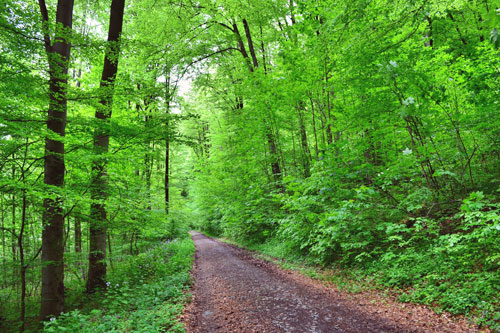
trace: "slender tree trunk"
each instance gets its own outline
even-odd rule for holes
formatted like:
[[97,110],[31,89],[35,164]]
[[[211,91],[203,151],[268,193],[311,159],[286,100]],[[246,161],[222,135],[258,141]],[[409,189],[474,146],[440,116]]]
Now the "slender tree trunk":
[[[21,294],[20,305],[20,317],[19,319],[21,323],[20,332],[24,332],[25,324],[25,317],[26,307],[25,303],[26,299],[26,275],[27,265],[25,265],[24,252],[23,240],[24,232],[26,224],[26,214],[27,204],[26,195],[26,191],[27,190],[23,189],[22,193],[22,208],[21,225],[20,230],[18,236],[18,243],[20,263]],[[24,169],[23,171],[23,184],[24,182]]]
[[82,251],[82,238],[81,223],[79,219],[77,218],[75,218],[74,223],[74,249],[76,253],[81,253]]
[[148,210],[152,210],[151,190],[152,186],[152,174],[154,166],[154,151],[155,147],[154,140],[152,143],[148,145],[148,149],[150,152],[148,155],[148,164],[146,174],[147,197],[147,208]]
[[204,127],[204,144],[205,154],[207,159],[210,158],[210,149],[211,145],[209,141],[210,129],[209,124],[207,121]]
[[302,160],[304,171],[304,177],[306,178],[310,177],[311,173],[310,172],[310,167],[311,155],[307,138],[307,134],[303,118],[302,110],[300,109],[304,106],[300,105],[297,109],[299,116],[299,123],[301,142],[302,149],[303,153]]
[[135,232],[134,230],[131,234],[131,236],[129,246],[129,251],[130,255],[133,255],[134,254],[133,249],[133,244],[135,233]]
[[[57,4],[56,21],[56,31],[54,40],[52,45],[48,31],[49,21],[45,0],[38,0],[44,26],[44,40],[48,58],[50,79],[49,90],[49,105],[47,123],[47,129],[52,135],[45,138],[44,182],[50,189],[59,189],[63,187],[64,183],[65,164],[64,159],[64,144],[62,139],[65,135],[67,106],[67,98],[68,68],[71,46],[68,38],[72,28],[73,6],[73,0],[59,0]],[[42,276],[41,309],[40,316],[43,321],[52,316],[57,316],[64,311],[64,269],[63,264],[64,242],[63,235],[64,222],[62,197],[56,190],[54,196],[48,197],[44,201],[42,240]]]
[[[152,151],[154,148],[154,141],[153,143],[153,148],[149,139],[147,139],[146,146],[146,150],[144,158],[145,167],[144,171],[144,175],[146,183],[146,187],[147,209],[150,210],[152,209],[151,198],[151,179],[153,167],[153,155]],[[152,119],[152,111],[151,104],[152,106],[153,96],[146,96],[143,101],[144,105],[144,109],[145,115],[144,117],[145,129],[148,133],[150,130],[150,123]]]
[[170,200],[169,193],[169,189],[170,155],[170,102],[171,98],[170,85],[170,71],[167,63],[166,68],[165,96],[165,103],[166,121],[165,123],[166,127],[165,150],[165,161],[164,184],[164,190],[165,212],[168,217],[169,211]]
[[11,237],[11,245],[12,259],[15,263],[16,259],[16,251],[17,253],[16,246],[16,237],[14,236],[16,232],[16,199],[14,191],[12,194],[12,204],[11,208],[12,208],[11,214],[12,218]]
[[292,139],[292,143],[293,161],[293,165],[296,170],[298,167],[296,150],[295,135],[295,131],[292,130],[291,133]]
[[109,231],[107,234],[108,251],[109,253],[109,259],[111,270],[114,270],[112,255],[112,248],[111,235]]
[[296,23],[294,12],[294,2],[295,1],[291,0],[289,2],[290,17],[292,24],[292,25]]
[[315,148],[316,160],[319,160],[318,140],[317,135],[316,126],[315,115],[314,104],[312,98],[310,98],[311,107],[312,119],[313,130],[315,142]]
[[247,21],[245,20],[247,19],[242,19],[243,23],[249,49],[251,55],[254,68],[257,68],[258,66],[258,61],[256,56],[255,49],[253,43],[249,26]]
[[[455,27],[456,30],[461,40],[463,45],[466,46],[468,44],[463,35],[459,27],[458,22]],[[448,16],[455,24],[456,22],[456,21],[452,13],[450,12],[448,12]]]
[[[170,144],[169,139],[166,139],[165,156],[165,164],[164,185],[165,205],[165,212],[168,216],[169,210],[170,201],[169,194],[169,173],[170,169],[169,164],[170,157],[169,159],[170,153]],[[168,125],[168,120],[167,122],[167,127]]]
[[7,265],[6,250],[7,244],[5,234],[5,225],[4,204],[4,197],[2,193],[0,196],[0,214],[2,237],[2,265],[3,269],[2,270],[3,285],[6,289],[7,285]]
[[328,76],[327,61],[325,57],[324,69],[325,71],[325,86],[327,105],[327,114],[326,125],[327,141],[329,145],[333,143],[333,137],[332,133],[331,124],[332,119],[331,110],[330,93]]
[[70,230],[71,232],[70,217],[68,216],[66,216],[67,223],[64,229],[64,235],[65,233],[64,240],[64,251],[66,252],[70,252],[71,245],[70,244]]
[[272,134],[269,130],[266,134],[268,142],[268,145],[271,157],[271,168],[275,183],[280,183],[281,179],[281,169],[279,163],[278,153],[277,148]]
[[89,293],[93,293],[97,287],[105,288],[106,266],[106,244],[107,222],[105,202],[107,195],[107,177],[105,156],[109,148],[109,122],[111,115],[114,86],[116,75],[118,68],[118,62],[120,50],[120,44],[119,40],[122,30],[125,0],[112,0],[110,14],[110,22],[108,34],[108,40],[101,79],[100,88],[102,94],[100,102],[100,106],[96,111],[95,118],[103,124],[102,128],[96,128],[94,135],[94,146],[98,156],[93,162],[92,168],[93,176],[91,192],[92,203],[91,206],[91,219],[89,233],[90,242],[89,245],[89,267],[86,288]]
[[434,45],[433,26],[433,21],[431,17],[429,16],[427,16],[427,18],[429,29],[428,39],[425,42],[425,46],[430,46],[432,50],[433,48],[434,50]]
[[263,29],[261,24],[260,26],[259,25],[260,29],[261,44],[262,60],[264,71],[267,75],[267,65],[265,48],[264,44],[263,33]]
[[322,111],[322,106],[321,104],[319,105],[320,109],[320,120],[321,128],[320,126],[321,132],[322,151],[323,153],[326,149],[326,145],[325,132],[326,124],[325,126],[326,117],[324,111],[323,109]]
[[153,155],[151,151],[153,148],[150,142],[148,142],[147,145],[147,151],[145,154],[145,168],[144,173],[146,185],[146,194],[147,210],[151,210],[152,208],[151,197],[151,180],[153,165]]
[[79,266],[81,271],[82,277],[82,279],[85,279],[85,269],[83,264],[81,255],[82,251],[82,235],[81,222],[77,215],[74,221],[74,248],[75,252],[77,255],[77,260],[76,264],[78,268]]

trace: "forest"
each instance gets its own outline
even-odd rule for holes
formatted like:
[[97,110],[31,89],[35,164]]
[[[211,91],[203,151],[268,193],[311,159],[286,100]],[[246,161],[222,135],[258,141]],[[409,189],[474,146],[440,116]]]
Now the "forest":
[[466,316],[479,325],[500,332],[500,0],[82,0],[2,0],[0,8],[0,331],[36,332],[185,331],[179,319],[190,283],[190,272],[195,248],[187,231],[198,230],[215,237],[222,237],[277,257],[339,271],[348,279],[369,281],[378,288],[395,291],[401,301],[430,305],[436,310]]

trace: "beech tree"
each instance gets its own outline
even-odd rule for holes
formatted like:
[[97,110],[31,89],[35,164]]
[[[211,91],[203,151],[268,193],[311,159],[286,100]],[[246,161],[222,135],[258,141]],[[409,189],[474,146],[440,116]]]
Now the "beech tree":
[[94,145],[97,157],[92,164],[92,176],[91,192],[92,202],[90,215],[92,219],[90,224],[89,237],[90,246],[89,251],[89,267],[86,287],[88,292],[94,292],[97,287],[105,288],[106,266],[106,245],[107,229],[106,198],[108,194],[107,184],[106,161],[109,145],[109,119],[111,118],[114,87],[118,68],[118,63],[120,52],[120,36],[122,31],[125,0],[113,0],[111,4],[108,36],[106,51],[100,84],[100,105],[95,114],[97,125],[94,134]]
[[65,169],[64,156],[65,152],[63,139],[65,134],[67,111],[67,99],[68,69],[71,45],[70,40],[70,34],[72,26],[73,8],[73,0],[59,0],[57,6],[55,31],[51,38],[50,23],[46,4],[44,0],[38,0],[44,29],[44,44],[47,54],[49,69],[49,107],[47,117],[47,125],[48,135],[45,140],[44,182],[48,187],[50,194],[44,201],[42,240],[42,281],[41,318],[46,319],[50,316],[56,316],[64,311],[64,278],[63,255],[64,251],[63,236],[64,218],[63,214],[62,199],[58,189],[64,186]]

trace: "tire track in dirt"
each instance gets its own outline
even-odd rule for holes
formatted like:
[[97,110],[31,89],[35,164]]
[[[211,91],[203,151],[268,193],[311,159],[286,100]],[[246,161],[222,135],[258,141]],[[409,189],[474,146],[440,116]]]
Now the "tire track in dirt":
[[191,234],[196,246],[195,265],[193,269],[194,284],[193,291],[193,301],[185,310],[183,318],[187,331],[195,333],[226,332],[459,332],[474,332],[479,330],[469,327],[464,319],[455,321],[445,316],[436,314],[425,307],[414,305],[401,305],[381,304],[381,298],[369,299],[365,297],[337,291],[296,273],[282,270],[271,263],[254,258],[249,252],[207,237],[200,233],[192,231]]

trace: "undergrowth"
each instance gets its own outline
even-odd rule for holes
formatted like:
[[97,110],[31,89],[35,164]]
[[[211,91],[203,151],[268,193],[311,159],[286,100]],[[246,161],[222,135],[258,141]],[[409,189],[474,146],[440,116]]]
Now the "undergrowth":
[[56,319],[52,319],[45,324],[43,331],[48,332],[134,332],[184,332],[183,326],[178,319],[186,299],[185,292],[190,283],[190,276],[189,271],[191,267],[195,248],[191,238],[186,238],[181,240],[165,241],[157,243],[146,251],[119,264],[108,277],[107,292],[99,292],[89,297],[82,308],[65,313]]

